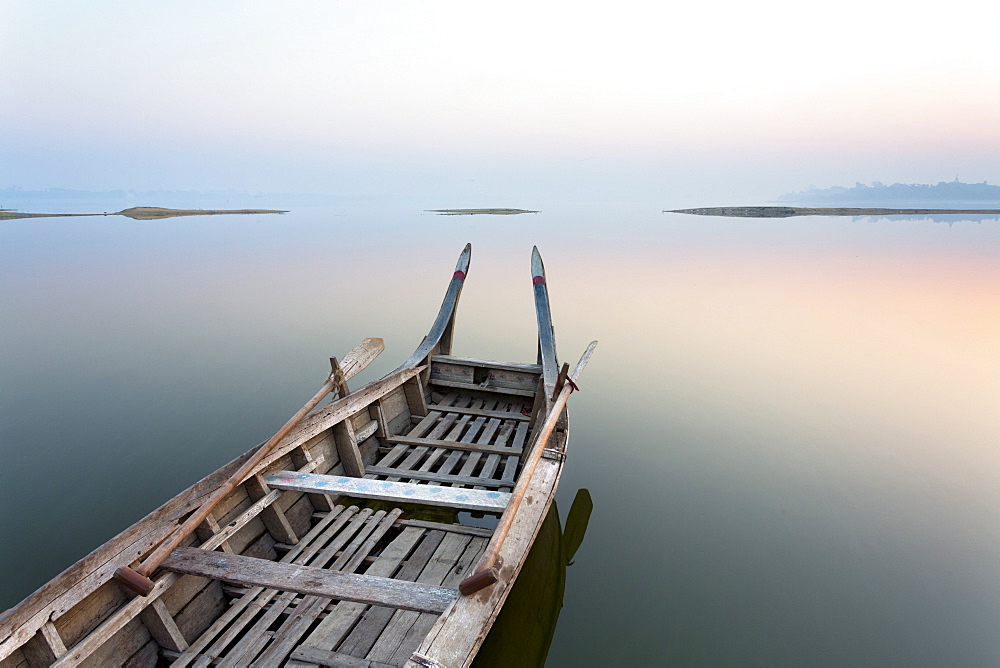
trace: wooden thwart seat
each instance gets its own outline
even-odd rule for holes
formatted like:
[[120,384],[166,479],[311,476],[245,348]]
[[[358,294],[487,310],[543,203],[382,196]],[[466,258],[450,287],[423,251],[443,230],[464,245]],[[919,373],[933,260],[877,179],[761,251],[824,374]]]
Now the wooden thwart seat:
[[303,565],[282,563],[268,560],[194,548],[178,548],[163,562],[162,567],[174,572],[208,577],[233,584],[262,587],[333,599],[377,605],[418,612],[441,613],[458,597],[457,591],[449,588],[403,581],[390,578],[341,572]]
[[268,476],[265,481],[271,488],[326,494],[341,495],[398,502],[424,504],[487,512],[502,512],[506,506],[511,494],[506,492],[458,488],[327,475],[307,474],[290,471],[277,471]]

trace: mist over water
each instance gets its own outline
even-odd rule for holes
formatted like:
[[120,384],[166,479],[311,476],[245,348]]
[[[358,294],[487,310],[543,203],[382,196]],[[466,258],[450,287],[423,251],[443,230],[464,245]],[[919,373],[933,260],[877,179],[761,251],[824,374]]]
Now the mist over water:
[[[463,244],[473,242],[473,259],[458,314],[455,354],[533,362],[536,343],[529,268],[530,247],[537,244],[545,259],[560,359],[573,362],[592,338],[602,341],[571,402],[572,438],[558,503],[567,509],[577,488],[588,488],[595,504],[587,535],[566,575],[565,603],[547,663],[556,667],[603,661],[611,665],[995,665],[998,659],[1000,510],[997,402],[1000,397],[1000,226],[994,221],[821,218],[747,220],[662,214],[663,202],[581,206],[572,202],[424,201],[420,199],[295,208],[285,216],[204,217],[145,222],[113,217],[5,221],[0,230],[0,424],[3,543],[0,609],[9,606],[197,479],[269,436],[322,383],[327,357],[345,353],[364,336],[384,336],[387,350],[357,382],[378,378],[404,360],[426,334]],[[422,210],[469,205],[541,207],[533,215],[441,217]]]

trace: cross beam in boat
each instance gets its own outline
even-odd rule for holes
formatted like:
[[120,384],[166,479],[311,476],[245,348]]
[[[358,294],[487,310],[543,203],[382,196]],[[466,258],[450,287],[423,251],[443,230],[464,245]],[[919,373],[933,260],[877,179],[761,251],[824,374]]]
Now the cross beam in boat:
[[481,385],[474,383],[452,381],[431,377],[430,384],[438,386],[458,389],[472,391],[511,395],[526,397],[534,397],[536,391],[532,390],[491,385]]
[[382,577],[354,574],[295,564],[289,564],[251,557],[194,548],[178,548],[163,562],[162,567],[170,571],[206,577],[237,585],[256,586],[345,601],[357,602],[420,612],[440,614],[458,597],[457,591],[449,588]]
[[402,436],[391,436],[384,439],[386,443],[450,449],[491,454],[520,456],[524,453],[522,448],[515,448],[493,445],[473,443],[467,443],[449,440]]
[[431,404],[427,406],[429,411],[438,411],[446,414],[451,413],[464,414],[494,418],[522,421],[529,421],[531,417],[519,412],[514,412],[498,410],[491,410],[471,408],[462,408],[451,406],[446,406],[439,404]]
[[506,492],[479,490],[376,480],[332,475],[305,474],[292,471],[276,471],[267,477],[266,482],[272,488],[296,491],[349,496],[390,501],[452,507],[461,509],[490,512],[502,512],[506,506],[511,494]]

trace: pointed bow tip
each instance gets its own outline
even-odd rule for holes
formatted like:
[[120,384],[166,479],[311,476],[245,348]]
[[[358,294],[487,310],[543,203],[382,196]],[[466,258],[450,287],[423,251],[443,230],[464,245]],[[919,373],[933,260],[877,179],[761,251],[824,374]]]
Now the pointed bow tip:
[[464,274],[468,269],[471,260],[472,246],[471,242],[466,244],[463,250],[460,254],[456,267],[456,272],[460,271]]
[[533,247],[531,262],[532,278],[544,277],[545,273],[544,266],[540,253],[538,250],[537,246]]

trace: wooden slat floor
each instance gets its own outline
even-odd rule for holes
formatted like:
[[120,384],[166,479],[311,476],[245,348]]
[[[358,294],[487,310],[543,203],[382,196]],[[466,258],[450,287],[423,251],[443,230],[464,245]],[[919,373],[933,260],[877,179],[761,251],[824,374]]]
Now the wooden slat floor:
[[[444,485],[479,489],[496,488],[507,489],[513,487],[520,457],[514,455],[496,454],[408,444],[399,444],[392,447],[377,462],[366,478],[393,481],[403,481],[432,485]],[[526,405],[521,399],[478,399],[452,392],[444,395],[440,401],[430,405],[428,415],[422,419],[405,435],[409,438],[432,439],[521,450],[524,446],[528,433],[528,424],[522,412]],[[491,415],[460,412],[462,408],[487,412]],[[511,414],[509,418],[493,417],[497,412]],[[475,477],[479,480],[460,480]]]
[[[397,609],[358,602],[347,602],[260,587],[231,587],[226,590],[235,595],[227,611],[184,652],[174,656],[174,666],[286,665],[290,666],[343,665],[351,656],[371,662],[367,665],[403,665],[439,615]],[[449,530],[438,523],[401,521],[401,510],[376,510],[338,504],[328,513],[315,515],[316,525],[296,544],[288,547],[283,562],[454,588],[474,567],[489,539],[484,530]],[[514,483],[520,458],[516,456],[406,444],[389,446],[375,464],[377,472],[365,476],[371,479],[508,491]],[[529,424],[523,419],[521,398],[479,399],[452,392],[441,397],[405,436],[523,449]],[[497,416],[497,411],[511,414],[510,418]],[[473,409],[462,413],[448,409]]]

